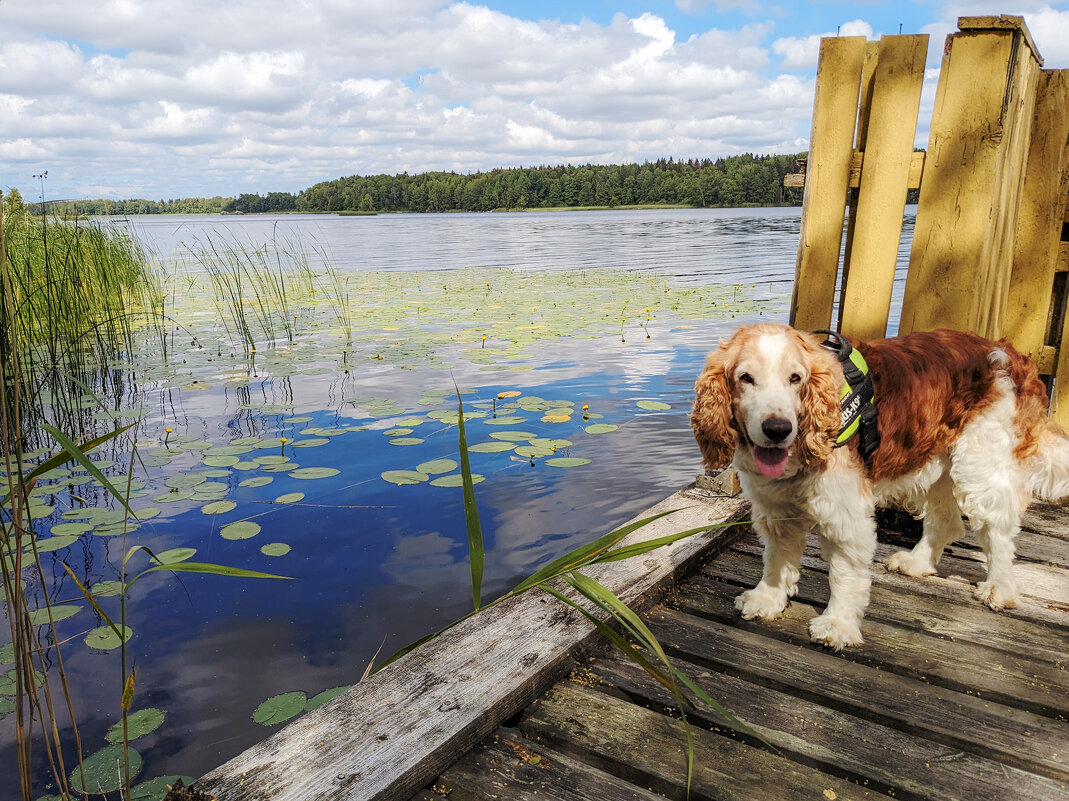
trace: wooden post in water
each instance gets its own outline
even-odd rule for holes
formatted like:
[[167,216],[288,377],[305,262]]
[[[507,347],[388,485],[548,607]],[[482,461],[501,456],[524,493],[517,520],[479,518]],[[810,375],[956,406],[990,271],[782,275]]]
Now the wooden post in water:
[[1015,230],[1017,225],[1036,94],[1036,83],[1041,60],[1020,16],[959,18],[961,32],[948,37],[936,98],[900,324],[901,333],[947,327],[998,337],[1008,300]]

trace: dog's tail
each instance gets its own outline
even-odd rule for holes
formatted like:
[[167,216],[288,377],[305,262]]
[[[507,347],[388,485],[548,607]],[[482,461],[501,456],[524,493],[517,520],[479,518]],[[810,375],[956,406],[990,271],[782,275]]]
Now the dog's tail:
[[1029,483],[1033,495],[1043,500],[1051,502],[1059,502],[1069,499],[1069,435],[1058,425],[1048,420],[1038,431],[1038,450],[1024,465],[1028,473]]

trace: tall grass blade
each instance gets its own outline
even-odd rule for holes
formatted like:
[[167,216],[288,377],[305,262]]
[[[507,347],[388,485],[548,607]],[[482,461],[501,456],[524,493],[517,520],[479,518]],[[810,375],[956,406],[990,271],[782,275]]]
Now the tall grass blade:
[[[129,514],[136,519],[136,514],[129,505],[126,499],[113,485],[110,481],[88,458],[81,448],[63,432],[48,423],[43,423],[42,428],[54,438],[66,452],[95,478],[106,489],[119,501]],[[132,424],[118,430],[116,434],[121,433],[133,425]]]
[[471,474],[468,450],[466,441],[463,404],[458,387],[457,394],[459,407],[458,418],[458,429],[460,464],[463,484],[463,495],[465,518],[468,540],[473,602],[474,608],[477,612],[481,607],[481,588],[484,565],[484,549],[481,528]]

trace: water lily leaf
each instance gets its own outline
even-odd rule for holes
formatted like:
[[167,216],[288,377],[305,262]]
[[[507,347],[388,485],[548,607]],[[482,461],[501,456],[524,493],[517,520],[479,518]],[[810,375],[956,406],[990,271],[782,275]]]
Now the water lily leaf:
[[314,447],[318,447],[329,443],[331,441],[327,438],[318,437],[320,438],[308,438],[294,441],[292,444],[293,447],[307,448]]
[[[152,708],[145,708],[129,714],[127,718],[127,739],[131,741],[154,731],[163,724],[166,714],[163,710]],[[121,720],[111,727],[106,735],[108,742],[115,744],[123,743],[123,725]]]
[[243,487],[254,488],[268,485],[273,482],[274,478],[271,476],[256,476],[244,480],[239,483],[239,486]]
[[231,523],[224,526],[220,529],[220,534],[224,539],[233,540],[239,540],[251,538],[257,535],[261,530],[261,526],[256,522],[249,520],[243,520]]
[[577,457],[557,457],[544,460],[545,464],[553,467],[564,468],[569,468],[589,464],[591,460]]
[[228,445],[224,446],[217,446],[208,448],[204,454],[205,458],[228,456],[236,456],[249,453],[254,447],[250,445]]
[[260,465],[277,465],[286,463],[290,461],[289,457],[282,454],[273,454],[256,457],[253,461]]
[[56,524],[51,527],[50,531],[53,536],[76,536],[90,531],[93,527],[91,524],[78,522],[66,522]]
[[403,446],[411,446],[421,444],[425,441],[421,438],[409,437],[396,437],[389,440],[390,445]]
[[287,463],[274,464],[270,464],[262,466],[262,471],[268,473],[277,473],[295,471],[300,466],[294,462],[285,462]]
[[134,510],[136,516],[139,521],[145,521],[157,517],[161,512],[160,508],[150,507],[139,509]]
[[493,439],[509,441],[527,441],[536,438],[537,434],[531,432],[519,431],[511,431],[494,432],[489,435]]
[[192,488],[204,483],[207,481],[206,477],[199,473],[184,473],[171,476],[164,480],[164,484],[169,487],[181,489],[186,488]]
[[[126,758],[123,745],[110,745],[84,760],[81,767],[75,767],[70,777],[71,788],[75,793],[102,794],[114,793],[126,786],[125,770]],[[134,748],[128,748],[130,777],[136,776],[141,770],[142,758]],[[84,774],[84,786],[82,780]]]
[[[36,547],[39,553],[50,552],[69,547],[79,540],[79,535],[62,535],[60,536],[54,536],[44,539],[37,540]],[[28,552],[33,549],[29,544],[25,550]]]
[[457,462],[451,459],[444,458],[428,461],[417,465],[416,472],[434,475],[449,472],[456,469],[458,465]]
[[297,691],[280,694],[266,700],[259,705],[253,715],[253,720],[258,723],[267,726],[275,725],[295,717],[303,711],[308,699],[304,692]]
[[497,394],[497,398],[504,399],[515,397],[519,397],[522,393],[518,391],[504,391]]
[[259,436],[249,436],[231,440],[228,444],[231,446],[258,446],[263,439]]
[[416,484],[428,481],[430,475],[411,470],[389,470],[381,473],[381,477],[387,482],[398,485],[407,485]]
[[89,587],[90,591],[94,598],[107,597],[118,595],[122,592],[123,582],[116,580],[105,580],[96,582]]
[[345,685],[332,688],[322,691],[308,700],[305,706],[305,711],[310,711],[319,707],[348,690],[353,685]]
[[12,664],[14,661],[14,647],[13,643],[9,643],[1,647],[0,648],[0,664]]
[[138,523],[127,521],[120,522],[103,524],[94,528],[93,533],[96,536],[107,537],[133,533],[141,527]]
[[291,504],[296,503],[304,499],[305,494],[301,492],[293,492],[281,495],[274,499],[274,503],[279,504]]
[[196,493],[191,489],[180,489],[170,492],[161,494],[153,497],[152,501],[156,503],[169,503],[183,501],[192,499]]
[[593,424],[585,428],[585,431],[590,434],[599,434],[612,432],[618,429],[618,425],[608,424]]
[[[118,647],[122,644],[119,637],[113,629],[109,626],[102,626],[93,629],[85,636],[84,641],[89,647],[101,650],[111,650]],[[124,634],[124,641],[128,641],[134,632],[129,626],[121,627]]]
[[[436,478],[430,481],[431,485],[439,487],[463,487],[463,477],[461,473],[456,473]],[[473,485],[480,483],[485,480],[485,476],[473,473],[471,477]]]
[[248,471],[258,469],[260,466],[256,462],[245,460],[232,465],[232,470],[243,471]]
[[468,452],[481,453],[498,453],[512,450],[515,447],[513,442],[509,441],[496,441],[494,442],[485,442],[476,444],[468,447]]
[[527,458],[540,458],[552,455],[555,451],[551,448],[528,445],[515,447],[515,453],[520,456]]
[[569,440],[565,439],[543,438],[538,438],[529,440],[528,444],[533,446],[553,449],[557,450],[571,446],[573,443]]
[[490,418],[483,421],[485,425],[499,426],[500,425],[514,425],[526,422],[527,418],[520,416],[503,416],[505,417]]
[[392,437],[405,436],[414,432],[412,428],[392,428],[382,432],[386,436]]
[[131,789],[130,801],[163,801],[168,792],[170,787],[174,786],[180,778],[183,782],[183,786],[188,787],[194,781],[193,777],[182,775],[166,775],[141,783]]
[[214,515],[227,513],[235,509],[237,505],[234,501],[226,500],[219,500],[205,505],[201,509],[201,513],[209,515]]
[[238,456],[229,456],[207,455],[202,460],[203,464],[210,467],[231,467],[237,464],[241,461]]
[[645,410],[658,411],[668,410],[672,407],[668,404],[663,402],[651,400],[640,400],[635,404],[640,408]]
[[336,468],[324,467],[310,467],[293,470],[290,474],[291,477],[304,480],[310,480],[326,478],[338,475],[340,471]]
[[296,416],[283,419],[283,423],[293,424],[309,422],[313,419],[311,416]]
[[172,564],[188,560],[196,554],[197,549],[188,547],[181,547],[164,550],[155,554],[157,562],[161,564]]
[[425,421],[421,418],[409,418],[396,421],[396,425],[400,427],[414,427],[423,424]]
[[[64,620],[78,613],[83,608],[79,605],[73,604],[63,604],[51,606],[53,620],[57,622]],[[37,626],[48,624],[49,618],[47,609],[43,607],[30,612],[30,625]]]
[[285,543],[269,543],[262,546],[260,550],[265,555],[275,557],[283,556],[289,553],[291,549],[291,546]]

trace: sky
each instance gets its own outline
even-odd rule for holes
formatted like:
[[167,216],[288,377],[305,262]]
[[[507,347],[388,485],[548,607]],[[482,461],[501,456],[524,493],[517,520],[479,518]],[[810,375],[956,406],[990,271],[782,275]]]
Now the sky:
[[95,197],[159,199],[300,190],[341,176],[443,170],[467,173],[499,167],[633,162],[805,151],[808,143],[819,36],[926,33],[931,36],[918,142],[923,147],[944,40],[960,15],[1023,14],[1048,68],[1069,68],[1069,2],[952,2],[889,0],[780,2],[759,0],[469,0],[89,0],[0,0],[0,191],[18,187],[27,200]]

